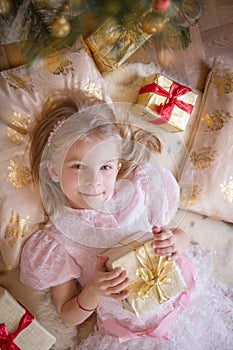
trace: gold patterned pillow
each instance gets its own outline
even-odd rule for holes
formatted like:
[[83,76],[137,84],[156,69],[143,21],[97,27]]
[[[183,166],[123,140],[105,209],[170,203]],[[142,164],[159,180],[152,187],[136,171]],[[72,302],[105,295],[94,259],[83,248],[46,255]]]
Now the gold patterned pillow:
[[1,181],[0,204],[0,249],[7,269],[15,268],[18,264],[21,248],[25,240],[42,219],[42,210],[39,195],[39,191],[32,186],[31,177],[28,163],[27,144],[28,140],[27,131],[33,121],[34,115],[40,111],[43,102],[56,90],[63,90],[75,97],[77,91],[82,91],[82,97],[88,101],[96,100],[111,103],[111,99],[107,92],[104,80],[95,65],[85,46],[80,42],[72,48],[35,62],[29,67],[24,66],[0,72],[0,115],[1,119],[0,130],[1,147],[0,152],[0,173]]
[[[9,270],[17,266],[19,261],[19,257],[22,245],[35,228],[37,224],[43,220],[43,212],[40,200],[39,192],[32,184],[30,170],[28,166],[28,158],[23,145],[7,149],[1,152],[0,172],[1,182],[0,206],[1,206],[0,222],[1,232],[1,252],[6,268]],[[2,129],[4,126],[0,125]]]
[[[181,192],[181,207],[193,211],[218,219],[233,223],[233,61],[229,58],[215,58],[212,69],[208,77],[200,110],[198,125],[194,140],[190,148],[189,157],[185,164],[180,178]],[[187,180],[188,172],[191,166],[193,175],[192,188],[184,185]]]

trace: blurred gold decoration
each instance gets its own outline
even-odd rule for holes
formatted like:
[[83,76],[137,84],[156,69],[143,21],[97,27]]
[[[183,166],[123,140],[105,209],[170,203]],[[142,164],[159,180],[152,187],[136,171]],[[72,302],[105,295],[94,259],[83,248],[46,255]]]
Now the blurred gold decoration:
[[121,5],[120,1],[116,0],[108,0],[106,3],[106,8],[109,14],[114,15],[120,12],[121,6]]
[[29,187],[32,181],[30,169],[29,168],[24,166],[19,163],[14,162],[14,160],[10,159],[10,165],[7,169],[9,170],[8,176],[7,174],[4,174],[3,177],[7,179],[7,181],[11,183],[14,187],[18,188],[22,188]]
[[142,23],[142,28],[145,33],[150,34],[157,34],[163,30],[166,23],[169,22],[169,18],[164,18],[154,12],[149,12],[145,17]]
[[86,91],[88,96],[92,99],[96,100],[103,100],[102,91],[101,86],[100,88],[96,86],[95,82],[91,82],[89,78],[86,87],[85,85],[84,91]]
[[[203,196],[203,195],[207,195],[206,194],[203,189],[198,186],[200,185],[194,184],[192,188],[192,192],[191,197],[189,192],[182,192],[181,197],[181,201],[184,205],[185,202],[188,206],[192,206],[196,204]],[[188,197],[188,202],[187,200]]]
[[26,219],[22,219],[20,214],[17,214],[13,209],[11,212],[11,216],[8,220],[8,225],[5,227],[4,232],[4,238],[9,241],[8,242],[11,247],[12,247],[22,238],[28,234],[29,227],[30,221],[30,215],[26,215]]
[[212,131],[216,131],[222,129],[227,122],[233,117],[229,112],[225,112],[224,110],[216,110],[211,113],[213,114],[207,113],[203,116],[205,117],[201,117],[201,121],[203,121],[203,124],[207,126],[207,128],[205,131],[209,132]]
[[[17,16],[21,23],[19,37],[25,37],[25,46],[23,46],[22,54],[28,62],[37,57],[43,57],[49,54],[71,46],[75,43],[80,36],[87,38],[95,32],[111,16],[115,21],[114,28],[118,25],[123,27],[121,31],[130,32],[134,32],[139,26],[147,34],[156,36],[155,41],[162,43],[164,48],[169,48],[178,40],[182,48],[187,48],[191,41],[189,28],[197,23],[201,14],[200,0],[100,0],[23,0],[0,0],[0,42],[4,43],[14,35],[14,26],[11,26]],[[168,23],[171,29],[167,34]],[[20,5],[25,2],[25,6]]]
[[9,117],[9,122],[7,130],[7,134],[8,136],[14,143],[19,144],[23,141],[26,135],[31,121],[31,117],[30,115],[24,116],[22,112],[18,112],[14,111]]
[[22,74],[17,73],[16,75],[15,70],[6,70],[8,71],[4,72],[4,77],[2,77],[1,76],[0,81],[4,81],[8,83],[11,88],[16,89],[23,90],[29,93],[30,94],[33,92],[34,88],[34,84],[32,80],[29,75],[29,74],[26,73],[22,75]]
[[220,95],[228,94],[232,92],[233,92],[233,71],[231,72],[227,72],[223,75],[213,75],[213,83],[215,87],[217,90],[217,94]]
[[193,151],[191,152],[190,157],[191,162],[194,169],[205,169],[211,166],[212,164],[219,155],[218,151],[214,149],[211,147],[202,147],[197,151],[199,152]]
[[11,0],[0,0],[0,15],[1,15],[5,16],[10,14],[12,12],[13,8],[13,4]]
[[64,16],[63,14],[62,16],[57,19],[53,22],[51,27],[52,35],[57,38],[64,38],[68,36],[71,30],[71,28],[70,24]]
[[49,72],[54,75],[66,75],[71,74],[72,78],[73,77],[75,72],[75,68],[73,66],[73,62],[68,57],[61,55],[57,55],[55,56],[51,56],[46,59],[45,64],[45,69]]
[[140,47],[151,37],[142,30],[140,23],[131,26],[130,23],[133,23],[133,18],[129,18],[127,25],[124,21],[124,25],[118,22],[112,17],[110,17],[93,33],[88,37],[87,37],[85,41],[92,53],[97,66],[101,72],[113,70],[117,68],[122,64]]
[[224,195],[224,202],[225,200],[228,204],[232,204],[233,202],[233,176],[230,176],[228,181],[224,181],[223,183],[219,185],[222,194],[223,193]]

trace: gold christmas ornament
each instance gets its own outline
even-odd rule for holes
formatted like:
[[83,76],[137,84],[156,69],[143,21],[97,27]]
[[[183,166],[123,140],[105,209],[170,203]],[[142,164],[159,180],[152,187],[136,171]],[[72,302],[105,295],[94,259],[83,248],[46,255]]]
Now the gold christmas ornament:
[[64,38],[70,34],[71,28],[70,24],[63,15],[61,17],[55,20],[52,24],[51,31],[52,31],[52,35],[57,38]]
[[13,9],[13,5],[11,0],[0,0],[0,15],[6,15],[10,14]]
[[121,8],[121,4],[120,1],[112,0],[106,2],[106,10],[110,15],[114,15],[120,12]]
[[164,29],[164,25],[169,21],[169,18],[163,18],[155,13],[153,12],[149,12],[145,17],[143,22],[142,23],[142,28],[145,33],[150,34],[157,34],[163,30]]

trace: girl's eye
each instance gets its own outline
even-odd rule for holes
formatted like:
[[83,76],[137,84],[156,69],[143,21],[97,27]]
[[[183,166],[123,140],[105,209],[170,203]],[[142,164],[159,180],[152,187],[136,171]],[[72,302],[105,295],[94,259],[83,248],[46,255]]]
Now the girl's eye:
[[112,166],[108,165],[103,165],[101,168],[101,170],[108,170],[112,169]]
[[71,166],[73,167],[72,168],[80,170],[78,169],[84,169],[84,166],[81,164],[75,164]]

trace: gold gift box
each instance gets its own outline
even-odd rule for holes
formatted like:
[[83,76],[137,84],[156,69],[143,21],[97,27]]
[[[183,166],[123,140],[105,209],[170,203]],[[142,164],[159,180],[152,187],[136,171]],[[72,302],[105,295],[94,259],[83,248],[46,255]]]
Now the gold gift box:
[[152,36],[143,32],[140,22],[134,25],[133,28],[127,28],[122,25],[112,18],[107,19],[95,32],[85,39],[87,45],[91,51],[95,62],[100,72],[108,71],[112,71],[120,66],[140,47]]
[[[20,349],[25,350],[46,350],[50,349],[52,345],[56,342],[56,338],[52,335],[37,321],[34,318],[33,321],[24,329],[19,333],[13,341]],[[7,329],[8,333],[14,333],[16,332],[23,317],[26,311],[11,295],[6,289],[0,287],[0,325],[5,325]],[[1,331],[0,340],[1,345],[1,339],[2,333]]]
[[[170,132],[175,132],[184,131],[188,123],[198,95],[189,88],[174,81],[160,74],[155,74],[144,79],[144,80],[138,96],[137,104],[142,105],[146,107],[141,116],[143,118],[165,129]],[[153,88],[159,90],[160,86],[167,94],[167,96],[163,96],[157,92],[153,92]],[[159,111],[160,108],[161,113],[166,113],[166,104],[170,104],[170,113],[164,117]],[[177,90],[175,88],[174,94],[170,92],[173,84],[176,84]],[[179,94],[182,89],[184,93]],[[153,83],[158,86],[153,87]],[[182,108],[177,105],[183,105]],[[152,91],[145,92],[150,89]],[[171,97],[172,94],[174,98]]]
[[130,294],[128,298],[122,301],[123,307],[134,313],[139,317],[144,314],[152,310],[157,306],[165,302],[174,296],[178,295],[187,288],[179,269],[177,265],[174,261],[168,261],[166,256],[157,255],[152,246],[153,240],[150,239],[143,243],[135,241],[131,241],[125,245],[120,245],[107,250],[101,255],[107,255],[109,258],[106,263],[106,268],[110,271],[117,267],[121,267],[123,269],[128,271],[129,283],[127,290],[129,290]]

